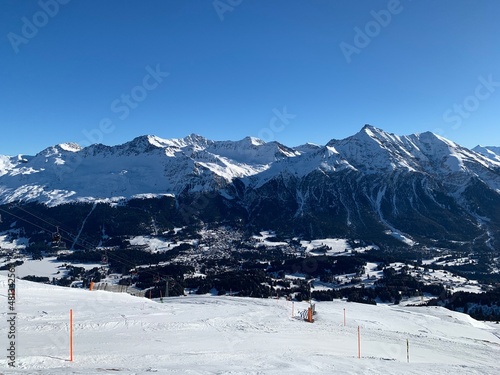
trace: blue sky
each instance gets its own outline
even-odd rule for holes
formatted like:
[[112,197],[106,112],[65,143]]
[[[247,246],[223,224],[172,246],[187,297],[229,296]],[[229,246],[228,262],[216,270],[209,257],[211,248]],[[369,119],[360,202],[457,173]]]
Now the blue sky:
[[438,133],[467,147],[479,144],[500,146],[499,116],[500,112],[500,21],[500,4],[497,0],[471,1],[443,0],[439,1],[235,0],[106,0],[46,0],[34,1],[2,0],[0,4],[0,122],[2,130],[0,155],[33,154],[49,146],[63,142],[119,144],[144,134],[153,134],[165,138],[176,138],[196,133],[215,140],[237,140],[249,135],[294,146],[307,142],[324,144],[333,138],[343,138],[358,132],[366,122],[399,135],[430,131]]

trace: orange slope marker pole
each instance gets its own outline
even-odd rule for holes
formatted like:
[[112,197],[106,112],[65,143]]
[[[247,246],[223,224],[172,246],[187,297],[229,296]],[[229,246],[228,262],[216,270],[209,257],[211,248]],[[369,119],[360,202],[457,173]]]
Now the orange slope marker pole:
[[360,326],[358,326],[358,358],[361,358],[360,345]]
[[70,309],[70,329],[69,327],[70,335],[70,361],[73,362],[73,311],[74,310]]

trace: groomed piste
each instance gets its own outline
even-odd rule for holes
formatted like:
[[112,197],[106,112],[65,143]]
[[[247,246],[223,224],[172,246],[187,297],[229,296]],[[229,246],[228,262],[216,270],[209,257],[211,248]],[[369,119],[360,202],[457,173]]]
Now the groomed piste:
[[[9,366],[7,278],[0,275],[2,310],[1,334],[4,355],[0,360],[0,373],[45,374],[267,374],[465,374],[499,374],[500,330],[498,324],[475,321],[466,315],[437,307],[414,307],[356,304],[338,300],[317,303],[313,324],[299,318],[298,312],[310,306],[305,302],[294,302],[292,315],[292,302],[281,299],[256,299],[225,296],[193,296],[170,298],[160,302],[123,294],[52,286],[16,280],[16,349],[15,368]],[[73,311],[73,361],[70,361],[69,310]],[[358,348],[358,329],[361,343]]]

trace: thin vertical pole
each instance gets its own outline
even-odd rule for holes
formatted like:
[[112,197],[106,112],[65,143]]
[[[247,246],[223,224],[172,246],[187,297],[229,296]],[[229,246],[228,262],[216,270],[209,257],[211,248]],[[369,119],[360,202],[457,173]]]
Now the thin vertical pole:
[[358,326],[358,358],[361,358],[360,345],[360,326]]
[[344,315],[344,328],[346,325],[346,312],[345,308],[343,309]]
[[409,364],[410,360],[409,347],[409,339],[406,340],[407,344],[407,361]]
[[292,319],[294,316],[294,303],[292,300]]
[[70,325],[69,329],[70,333],[70,360],[72,363],[73,359],[73,311],[74,310],[70,309]]

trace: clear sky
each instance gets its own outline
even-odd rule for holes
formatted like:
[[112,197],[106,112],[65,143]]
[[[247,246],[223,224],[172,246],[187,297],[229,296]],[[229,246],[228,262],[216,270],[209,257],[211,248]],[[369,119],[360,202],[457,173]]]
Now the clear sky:
[[469,148],[478,144],[500,146],[499,116],[500,112],[500,0],[427,0],[365,0],[105,0],[0,0],[0,155],[33,154],[49,146],[62,142],[121,144],[139,135],[152,134],[164,138],[177,138],[196,133],[215,140],[239,140],[246,136],[259,137],[267,141],[276,140],[290,146],[311,142],[321,144],[357,133],[366,122],[398,135],[433,131]]

